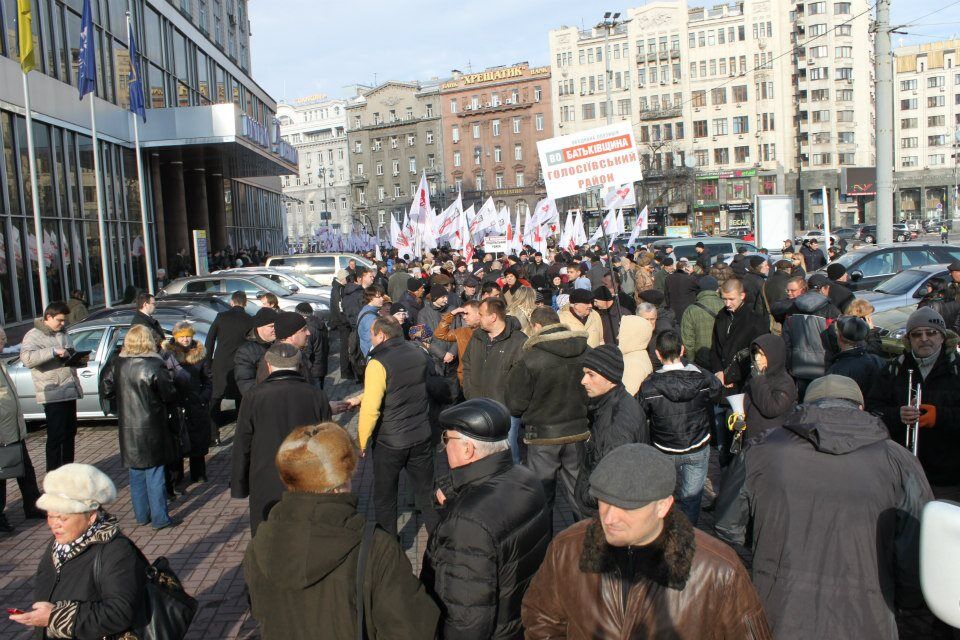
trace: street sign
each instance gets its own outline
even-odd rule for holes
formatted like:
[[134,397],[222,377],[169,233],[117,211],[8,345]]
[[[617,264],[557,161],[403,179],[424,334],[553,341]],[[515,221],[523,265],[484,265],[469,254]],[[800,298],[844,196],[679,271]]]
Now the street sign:
[[938,202],[936,205],[936,209],[938,212],[942,212],[943,208],[943,204],[942,202]]

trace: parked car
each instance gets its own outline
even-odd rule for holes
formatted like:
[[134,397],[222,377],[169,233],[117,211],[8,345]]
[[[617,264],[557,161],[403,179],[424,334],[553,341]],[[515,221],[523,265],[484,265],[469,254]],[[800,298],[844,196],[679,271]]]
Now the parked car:
[[702,242],[710,254],[712,262],[725,259],[735,254],[741,246],[746,247],[749,253],[759,253],[756,246],[739,238],[731,237],[711,237],[709,238],[667,238],[651,243],[654,250],[662,249],[667,245],[672,245],[675,259],[694,259],[696,255],[696,244]]
[[[960,247],[952,245],[930,244],[922,242],[909,242],[886,245],[879,245],[850,250],[835,261],[845,267],[849,276],[846,286],[854,291],[865,290],[872,290],[882,282],[891,276],[905,270],[922,266],[948,263],[960,258]],[[826,267],[818,271],[825,274]]]
[[[132,320],[134,311],[131,305],[124,308],[113,308],[66,328],[77,350],[91,352],[88,364],[77,370],[84,396],[77,401],[77,418],[83,420],[99,419],[105,417],[100,404],[98,384],[101,370],[110,354],[123,340]],[[170,303],[158,300],[155,317],[167,333],[171,332],[176,323],[185,320],[192,322],[196,331],[195,339],[204,342],[213,318],[208,315],[209,308],[201,305],[174,306]],[[9,372],[21,404],[24,417],[27,421],[43,420],[45,416],[42,408],[36,400],[36,393],[30,370],[21,363],[18,354],[7,362]],[[199,310],[200,315],[192,315]]]
[[[822,229],[813,229],[805,232],[795,239],[797,245],[801,245],[804,241],[815,240],[822,245],[826,244],[824,241],[825,235]],[[831,233],[831,237],[835,244],[839,239],[835,233]]]
[[297,271],[308,275],[325,286],[331,286],[337,271],[347,268],[349,260],[354,259],[358,265],[373,269],[374,265],[367,259],[352,253],[306,253],[308,254],[279,255],[268,258],[265,266],[269,267],[284,266],[294,267]]
[[[911,240],[916,239],[917,235],[916,231],[911,231],[905,223],[893,223],[893,242],[907,242]],[[861,240],[869,244],[875,244],[877,241],[877,229],[876,225],[861,225],[857,227],[857,234],[854,239]]]
[[952,219],[932,219],[924,222],[924,231],[928,233],[939,233],[940,231],[941,225],[945,225],[950,232],[952,229]]
[[330,287],[322,285],[319,281],[308,275],[299,271],[293,267],[282,266],[274,267],[246,267],[221,270],[212,273],[219,274],[235,274],[260,275],[270,279],[294,293],[301,293],[311,295],[316,295],[329,298],[330,294]]
[[620,248],[625,248],[634,249],[639,246],[645,245],[648,246],[656,241],[666,239],[668,236],[654,235],[649,236],[641,235],[634,240],[633,244],[627,247],[627,243],[630,237],[631,233],[621,233],[614,239],[612,244]]
[[873,290],[863,290],[855,292],[856,297],[868,300],[877,312],[885,311],[907,305],[916,305],[921,298],[926,294],[926,284],[931,278],[938,277],[949,280],[949,273],[945,264],[932,264],[904,270],[880,282]]
[[744,226],[736,226],[734,227],[730,227],[725,235],[728,237],[736,237],[748,242],[755,242],[755,236],[754,232],[750,227]]
[[[184,292],[173,294],[160,291],[157,295],[158,302],[177,302],[181,303],[190,302],[200,305],[207,306],[216,313],[229,309],[231,305],[230,300],[232,291],[224,294],[204,292],[200,293],[188,292]],[[248,315],[254,315],[260,308],[256,301],[248,299],[245,309]]]
[[849,228],[841,227],[843,228],[831,229],[831,235],[835,237],[837,241],[842,240],[847,240],[848,242],[853,239],[855,239],[856,229],[854,228]]
[[293,293],[265,276],[255,275],[225,273],[181,278],[173,281],[162,290],[162,294],[192,293],[213,293],[229,296],[233,292],[239,290],[245,292],[251,301],[256,301],[257,294],[266,291],[277,296],[280,309],[286,311],[293,311],[300,302],[308,302],[314,310],[314,314],[324,319],[329,318],[329,296],[310,295],[301,293]]

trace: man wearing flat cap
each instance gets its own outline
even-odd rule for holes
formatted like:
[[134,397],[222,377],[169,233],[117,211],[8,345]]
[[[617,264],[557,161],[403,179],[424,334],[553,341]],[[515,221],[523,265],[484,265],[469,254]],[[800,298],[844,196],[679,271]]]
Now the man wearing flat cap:
[[810,382],[803,404],[785,417],[782,428],[771,431],[762,442],[749,448],[744,455],[745,479],[743,489],[753,521],[753,580],[761,597],[775,636],[779,639],[836,638],[871,638],[895,640],[898,636],[895,609],[914,609],[924,605],[919,582],[919,532],[922,507],[933,497],[918,460],[908,450],[891,440],[882,420],[863,411],[864,398],[855,380],[839,375],[827,375]]
[[[894,441],[904,444],[907,426],[919,422],[918,457],[937,498],[960,501],[960,433],[956,430],[960,420],[960,359],[956,349],[945,344],[946,327],[942,316],[930,307],[921,307],[909,316],[903,341],[906,348],[903,354],[887,363],[867,397],[867,410],[882,418]],[[907,391],[911,370],[913,386],[920,383],[922,403],[919,409],[908,405]]]
[[570,292],[569,303],[558,311],[560,322],[572,331],[586,331],[588,335],[588,346],[596,347],[604,343],[603,330],[601,319],[599,315],[593,307],[594,295],[590,290],[575,288]]
[[626,444],[611,451],[590,475],[590,492],[599,504],[599,516],[579,522],[559,534],[550,544],[546,557],[523,599],[522,620],[527,640],[554,638],[608,638],[696,640],[703,638],[738,640],[768,640],[771,636],[761,603],[741,561],[733,550],[692,525],[674,505],[675,465],[667,455],[646,444]]
[[520,619],[521,602],[531,579],[544,558],[551,532],[542,485],[530,470],[513,462],[509,447],[510,414],[505,406],[490,398],[477,398],[446,409],[440,415],[444,444],[450,468],[450,489],[444,503],[445,511],[424,557],[421,580],[441,606],[440,638],[454,640],[519,639],[524,633]]
[[950,279],[947,289],[949,298],[958,302],[960,302],[960,260],[955,260],[948,265],[948,272]]

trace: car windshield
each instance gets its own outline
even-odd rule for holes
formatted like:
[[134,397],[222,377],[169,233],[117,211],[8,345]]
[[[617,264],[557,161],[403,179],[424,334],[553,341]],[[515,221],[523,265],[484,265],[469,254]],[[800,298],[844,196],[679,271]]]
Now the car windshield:
[[848,252],[837,259],[835,262],[840,264],[849,270],[852,265],[859,260],[864,257],[865,253],[863,252]]
[[923,271],[912,269],[908,269],[890,277],[879,284],[874,290],[879,293],[893,295],[904,295],[911,291],[925,279],[929,274]]
[[291,292],[268,278],[269,277],[258,275],[251,275],[246,277],[246,279],[260,287],[264,290],[274,294],[280,297],[290,296]]
[[292,280],[302,287],[317,288],[324,286],[314,279],[306,275],[298,273],[284,271],[282,275]]

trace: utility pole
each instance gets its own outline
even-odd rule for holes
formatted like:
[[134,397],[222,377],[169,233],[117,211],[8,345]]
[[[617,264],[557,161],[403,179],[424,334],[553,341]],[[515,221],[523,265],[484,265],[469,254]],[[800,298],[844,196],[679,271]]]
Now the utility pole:
[[619,20],[621,14],[619,12],[613,13],[608,11],[604,13],[603,21],[597,25],[598,29],[604,29],[604,41],[603,52],[605,59],[605,89],[606,121],[608,125],[613,123],[612,100],[611,96],[613,75],[611,64],[609,45],[609,40],[611,31],[621,24],[628,22],[625,20]]
[[893,242],[893,166],[894,162],[893,145],[893,97],[892,62],[889,19],[890,19],[890,0],[878,0],[875,27],[875,94],[876,122],[875,127],[876,149],[876,170],[877,240],[878,244]]

